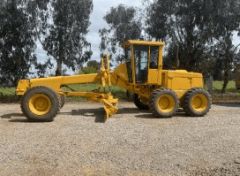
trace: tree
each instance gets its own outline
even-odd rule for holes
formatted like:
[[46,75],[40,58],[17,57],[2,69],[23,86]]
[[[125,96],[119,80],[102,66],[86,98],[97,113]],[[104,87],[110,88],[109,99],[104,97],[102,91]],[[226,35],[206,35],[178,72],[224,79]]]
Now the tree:
[[101,39],[100,49],[103,54],[106,50],[111,53],[114,60],[117,61],[122,61],[124,57],[123,55],[122,46],[125,41],[131,39],[139,39],[141,36],[141,23],[139,19],[137,19],[136,12],[136,10],[132,7],[127,7],[123,5],[120,5],[116,7],[112,7],[110,11],[105,15],[104,19],[107,23],[108,24],[108,28],[104,28],[99,31],[99,32]]
[[32,62],[37,58],[33,54],[35,44],[34,43],[34,35],[32,31],[33,29],[31,23],[28,19],[28,15],[25,8],[23,6],[19,6],[20,1],[16,0],[9,1],[5,1],[1,2],[0,11],[0,71],[0,84],[5,85],[12,86],[17,84],[18,80],[26,77],[29,72]]
[[176,67],[184,68],[190,71],[201,71],[205,68],[200,68],[202,60],[208,56],[208,48],[211,41],[212,34],[208,26],[208,22],[205,17],[206,9],[206,1],[202,0],[194,1],[185,0],[181,1],[168,0],[170,1],[159,0],[155,0],[150,6],[148,12],[147,24],[148,26],[147,31],[151,36],[157,40],[167,40],[169,44],[168,56],[167,58],[171,60],[178,59]]
[[212,22],[211,28],[214,32],[213,34],[215,41],[216,39],[215,52],[215,57],[222,62],[223,77],[223,81],[224,81],[222,89],[222,93],[226,93],[226,88],[228,84],[229,80],[229,76],[231,72],[232,72],[234,68],[235,58],[237,57],[237,53],[239,45],[235,46],[234,47],[233,40],[233,33],[234,31],[238,31],[240,28],[240,4],[239,0],[223,0],[219,2],[220,1],[214,0],[209,0],[209,4],[208,8],[209,12],[216,12],[216,14],[209,13],[207,17],[206,15],[207,20],[211,20]]
[[229,36],[225,38],[219,39],[215,49],[215,57],[217,57],[217,62],[218,64],[216,70],[221,70],[223,73],[223,82],[222,93],[225,93],[229,80],[231,73],[233,73],[234,69],[235,69],[234,65],[239,61],[238,58],[238,54],[237,52],[238,46],[234,46],[232,42],[232,38],[229,34]]
[[87,67],[91,67],[97,70],[99,69],[100,65],[100,63],[95,60],[90,60],[89,62],[88,60]]
[[46,76],[46,70],[53,68],[53,64],[52,64],[50,59],[49,59],[44,63],[35,62],[34,64],[36,71],[36,75],[37,73],[38,77],[42,77],[42,78]]
[[47,36],[43,42],[44,49],[47,51],[48,55],[52,56],[56,61],[57,64],[56,75],[62,75],[62,68],[63,64],[74,71],[84,62],[86,62],[90,57],[92,53],[90,48],[90,44],[86,40],[86,35],[88,31],[88,28],[90,24],[89,20],[91,11],[93,7],[92,0],[72,0],[68,1],[64,0],[53,0],[51,4],[53,10],[52,13],[52,23],[49,27],[49,32],[46,32]]
[[[23,79],[29,76],[31,69],[33,70],[35,64],[39,64],[37,61],[37,57],[34,53],[36,47],[35,43],[37,34],[36,29],[40,28],[39,27],[36,22],[39,20],[39,14],[46,12],[47,0],[37,1],[25,0],[27,1],[13,0],[3,0],[0,4],[0,83],[4,86],[15,86],[19,79]],[[38,67],[34,69],[38,71]],[[38,8],[38,15],[36,12]]]
[[[210,62],[212,66],[216,66],[209,60],[212,59],[218,64],[219,54],[224,49],[223,60],[224,80],[223,93],[228,81],[228,73],[231,68],[234,56],[233,51],[236,52],[232,43],[233,32],[238,30],[240,22],[239,15],[239,11],[240,5],[239,0],[225,0],[221,1],[215,0],[203,0],[191,1],[187,0],[177,1],[171,0],[167,1],[161,0],[156,0],[148,7],[148,11],[147,26],[148,24],[147,32],[154,38],[158,40],[167,40],[169,44],[167,57],[165,58],[172,60],[179,59],[177,67],[183,68],[192,71],[200,71],[207,74],[212,74],[215,67],[206,67],[205,61]],[[225,48],[218,46],[223,45],[224,42]],[[221,50],[216,51],[217,47]]]
[[80,71],[80,74],[84,73],[82,74],[97,73],[98,71],[100,66],[100,62],[99,64],[96,60],[90,60],[92,61],[88,61],[87,66],[82,68]]

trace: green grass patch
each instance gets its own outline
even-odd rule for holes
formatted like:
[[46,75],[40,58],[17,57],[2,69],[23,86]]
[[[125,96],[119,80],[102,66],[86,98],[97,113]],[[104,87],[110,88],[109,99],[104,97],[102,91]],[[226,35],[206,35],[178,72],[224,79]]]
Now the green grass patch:
[[17,97],[15,93],[15,89],[14,87],[10,88],[0,87],[0,102],[5,103],[17,102],[19,99],[18,95]]
[[[221,90],[223,85],[223,81],[214,81],[213,85],[213,89],[216,90]],[[236,86],[235,81],[229,81],[228,85],[227,86],[227,90],[232,90],[236,89]]]
[[[75,91],[90,92],[98,89],[99,87],[99,85],[93,84],[75,84],[73,85],[67,85],[71,88],[70,89],[66,88],[63,88],[63,90],[69,90],[73,89]],[[115,86],[112,86],[111,89],[112,94],[116,97],[121,99],[125,99],[127,98],[126,95],[126,90]],[[74,99],[78,100],[79,99],[83,99],[80,97],[72,97],[69,99]],[[108,88],[106,88],[106,91],[108,91]],[[100,90],[103,91],[103,88]]]
[[14,96],[15,94],[15,88],[8,88],[0,87],[0,96]]

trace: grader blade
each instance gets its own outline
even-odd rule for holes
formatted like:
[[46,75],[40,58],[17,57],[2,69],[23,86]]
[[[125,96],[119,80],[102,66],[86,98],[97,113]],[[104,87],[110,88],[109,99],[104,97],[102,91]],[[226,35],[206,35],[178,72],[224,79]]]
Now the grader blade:
[[76,96],[87,98],[87,99],[95,102],[99,102],[103,104],[103,107],[105,111],[105,120],[109,118],[116,113],[117,113],[118,109],[117,107],[118,99],[113,97],[114,96],[110,93],[92,92],[63,92],[64,95],[67,96],[77,97]]
[[118,99],[114,99],[112,96],[107,99],[102,99],[102,102],[104,106],[105,114],[105,118],[107,119],[111,117],[112,115],[116,114],[118,110],[117,105]]

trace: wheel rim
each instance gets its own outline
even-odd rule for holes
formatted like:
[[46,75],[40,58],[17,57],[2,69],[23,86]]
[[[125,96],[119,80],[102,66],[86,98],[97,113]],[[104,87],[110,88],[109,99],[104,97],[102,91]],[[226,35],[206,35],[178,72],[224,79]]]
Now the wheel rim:
[[191,105],[194,111],[201,112],[205,111],[207,109],[208,105],[208,101],[207,97],[203,94],[197,94],[193,96],[191,101]]
[[50,111],[52,105],[51,101],[48,96],[47,96],[43,94],[37,94],[33,95],[30,99],[28,105],[29,103],[29,108],[31,112],[39,116],[42,116],[46,114]]
[[168,113],[172,112],[175,108],[176,103],[174,98],[172,96],[168,95],[163,95],[159,97],[158,102],[158,107],[161,112]]

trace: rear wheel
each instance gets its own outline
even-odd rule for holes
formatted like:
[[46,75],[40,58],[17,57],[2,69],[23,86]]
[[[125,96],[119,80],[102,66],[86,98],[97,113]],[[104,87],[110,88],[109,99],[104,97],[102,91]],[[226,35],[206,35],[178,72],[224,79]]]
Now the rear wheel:
[[137,109],[144,110],[149,110],[149,106],[141,101],[140,97],[136,94],[135,93],[133,99],[134,97],[134,103],[136,106],[137,107],[139,108]]
[[45,87],[36,87],[27,91],[23,97],[22,96],[21,107],[22,111],[25,116],[31,121],[44,121],[48,122],[53,121],[59,110],[59,103],[58,96],[54,91],[49,88]]
[[206,115],[209,111],[211,107],[211,97],[209,93],[205,90],[200,88],[195,88],[197,89],[192,89],[188,91],[184,97],[182,105],[183,108],[186,113],[187,114],[191,116],[202,116]]
[[176,93],[171,90],[167,89],[162,89],[160,90],[156,90],[152,92],[151,100],[150,104],[150,108],[154,115],[160,117],[172,117],[176,112],[177,111],[179,102]]

